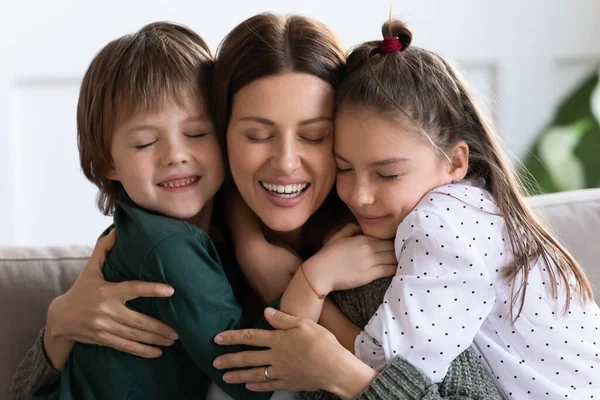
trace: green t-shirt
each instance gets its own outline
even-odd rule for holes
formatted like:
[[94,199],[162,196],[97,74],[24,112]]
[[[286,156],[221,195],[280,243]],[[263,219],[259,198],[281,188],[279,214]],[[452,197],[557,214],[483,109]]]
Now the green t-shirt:
[[234,399],[268,399],[272,393],[249,392],[242,384],[227,384],[221,379],[225,371],[215,369],[212,364],[215,358],[222,354],[244,350],[241,346],[219,346],[213,342],[215,335],[225,330],[246,328],[241,307],[237,302],[221,264],[213,242],[206,232],[190,224],[153,213],[139,207],[122,190],[118,196],[114,219],[117,241],[107,257],[103,272],[106,280],[114,282],[137,280],[167,283],[175,289],[174,295],[168,298],[140,298],[127,302],[129,308],[158,319],[171,326],[181,338],[172,346],[163,348],[163,356],[153,359],[145,359],[106,347],[79,343],[75,345],[62,374],[60,388],[48,393],[38,389],[32,398],[89,399],[198,399],[205,396],[209,381],[213,381]]

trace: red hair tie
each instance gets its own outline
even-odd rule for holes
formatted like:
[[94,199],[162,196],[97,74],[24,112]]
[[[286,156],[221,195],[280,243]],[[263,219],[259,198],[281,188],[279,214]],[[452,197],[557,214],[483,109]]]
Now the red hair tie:
[[380,55],[384,55],[390,53],[394,53],[402,50],[402,43],[400,42],[398,38],[394,37],[395,38],[386,38],[382,40],[380,48]]

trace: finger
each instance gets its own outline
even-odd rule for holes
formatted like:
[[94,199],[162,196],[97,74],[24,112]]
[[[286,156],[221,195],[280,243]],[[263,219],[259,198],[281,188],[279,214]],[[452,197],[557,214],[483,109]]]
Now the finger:
[[130,327],[113,321],[113,322],[109,327],[108,331],[114,335],[123,338],[145,344],[160,346],[170,346],[174,344],[174,340],[154,333],[139,329]]
[[330,241],[343,238],[350,237],[360,234],[361,232],[360,226],[356,224],[348,224],[344,226],[344,227],[334,234],[333,234],[329,240]]
[[394,252],[394,243],[390,241],[371,238],[370,242],[369,242],[372,247],[374,252],[387,252],[389,251]]
[[256,383],[249,383],[245,386],[248,390],[258,392],[266,392],[282,390],[287,390],[292,389],[287,386],[283,380],[273,380],[271,381],[262,382]]
[[234,353],[225,354],[216,358],[213,364],[217,369],[244,368],[268,365],[271,363],[271,356],[272,358],[271,350],[260,350],[258,351],[245,351]]
[[114,228],[110,233],[101,238],[97,241],[92,253],[82,273],[90,273],[100,275],[108,252],[114,245],[116,238],[116,233]]
[[232,330],[219,333],[214,340],[218,345],[236,345],[240,344],[249,345],[260,347],[269,347],[276,333],[275,331],[270,331],[259,329],[245,329],[241,330]]
[[[229,371],[223,375],[223,380],[228,383],[248,383],[265,382],[267,379],[264,374],[265,366],[255,368],[243,370]],[[271,374],[271,369],[269,369],[269,376],[273,377]]]
[[374,253],[372,260],[374,261],[374,265],[385,264],[395,264],[397,267],[397,260],[395,255],[393,251],[388,251],[384,252]]
[[294,328],[300,326],[301,319],[291,315],[282,312],[277,310],[270,307],[267,307],[265,310],[264,315],[270,325],[276,329],[281,329],[285,330]]
[[127,281],[118,283],[114,286],[116,287],[114,297],[119,298],[123,303],[127,301],[141,297],[169,297],[174,293],[174,289],[170,286],[162,283],[138,281]]
[[386,265],[379,265],[375,266],[369,270],[373,274],[372,277],[373,280],[381,278],[395,275],[397,271],[397,264],[388,264]]
[[145,358],[156,358],[162,355],[161,349],[143,344],[135,341],[125,339],[105,332],[100,335],[99,345],[105,346],[134,355]]
[[117,230],[113,229],[106,235],[98,240],[96,246],[95,245],[95,250],[101,251],[105,254],[110,250],[111,250],[115,243],[116,239],[116,231]]
[[[151,335],[174,340],[178,339],[177,333],[170,327],[164,323],[156,319],[123,306],[122,311],[111,316],[117,322],[129,329],[144,331],[148,334]],[[154,344],[160,344],[153,341],[147,342],[143,340],[145,343]],[[137,340],[130,337],[128,339]]]

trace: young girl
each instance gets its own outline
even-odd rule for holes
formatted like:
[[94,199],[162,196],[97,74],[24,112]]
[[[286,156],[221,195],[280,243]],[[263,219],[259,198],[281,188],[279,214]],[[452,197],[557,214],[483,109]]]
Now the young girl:
[[[335,143],[338,194],[358,220],[363,234],[381,239],[394,238],[398,268],[381,303],[362,332],[348,323],[332,330],[337,339],[367,364],[379,371],[400,354],[435,382],[443,380],[453,359],[473,344],[499,388],[508,398],[591,398],[600,396],[600,311],[592,298],[591,288],[580,266],[537,220],[524,203],[522,191],[490,127],[485,122],[461,76],[447,60],[427,50],[410,46],[412,33],[401,21],[390,21],[383,26],[384,40],[363,43],[348,58],[346,75],[337,94],[338,110]],[[281,310],[297,316],[318,319],[323,297],[337,287],[336,267],[316,269],[305,264],[293,278],[281,302]],[[328,245],[337,245],[335,237]]]
[[338,92],[339,112],[336,123],[335,154],[338,168],[337,191],[358,220],[363,233],[379,238],[394,238],[398,268],[381,305],[355,341],[355,354],[368,365],[380,370],[397,355],[402,355],[435,382],[442,380],[452,360],[472,343],[495,379],[496,385],[509,398],[600,398],[600,310],[593,300],[590,285],[578,263],[537,220],[526,206],[521,189],[491,128],[487,125],[462,78],[451,63],[435,53],[411,46],[412,33],[401,21],[390,21],[383,26],[384,40],[364,43],[352,52],[347,63],[347,75]]

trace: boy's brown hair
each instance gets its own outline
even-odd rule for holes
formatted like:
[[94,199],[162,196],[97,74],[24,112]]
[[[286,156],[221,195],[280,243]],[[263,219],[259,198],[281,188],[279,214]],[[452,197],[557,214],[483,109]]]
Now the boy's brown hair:
[[107,44],[93,59],[82,81],[77,110],[77,137],[81,167],[86,177],[99,188],[98,207],[107,216],[114,211],[118,183],[105,177],[113,165],[110,151],[113,131],[118,124],[136,113],[153,113],[164,107],[180,103],[185,96],[207,96],[214,62],[212,54],[204,40],[188,27],[168,22],[157,22],[146,25],[134,34],[126,35]]

